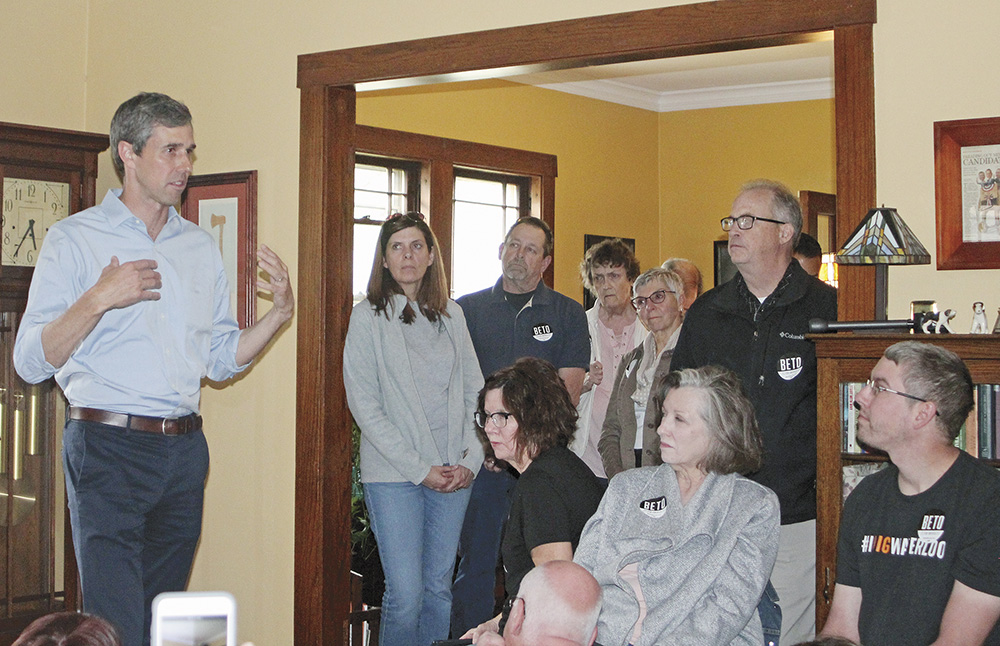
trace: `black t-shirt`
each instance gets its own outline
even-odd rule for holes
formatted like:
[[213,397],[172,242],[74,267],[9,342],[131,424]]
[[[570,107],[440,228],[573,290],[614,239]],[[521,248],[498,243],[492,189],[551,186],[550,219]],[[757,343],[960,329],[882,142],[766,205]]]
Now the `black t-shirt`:
[[505,575],[505,586],[508,596],[515,596],[521,580],[534,566],[530,551],[539,545],[558,542],[570,542],[575,552],[584,526],[596,510],[606,488],[581,459],[566,447],[555,447],[541,453],[520,476],[512,492],[512,502],[503,537],[502,552]]
[[[837,582],[862,589],[859,628],[861,642],[867,646],[928,645],[937,638],[943,613],[955,580],[984,593],[1000,597],[1000,473],[963,452],[945,474],[928,490],[909,497],[899,492],[895,465],[865,478],[846,501],[839,535]],[[1000,627],[995,627],[985,645],[1000,645]]]

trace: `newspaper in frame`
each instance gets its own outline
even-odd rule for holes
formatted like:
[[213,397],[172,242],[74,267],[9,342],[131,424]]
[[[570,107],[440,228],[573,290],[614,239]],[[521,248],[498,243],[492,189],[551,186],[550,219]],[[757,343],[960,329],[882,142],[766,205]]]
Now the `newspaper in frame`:
[[963,215],[962,242],[1000,242],[1000,145],[961,146],[962,211]]

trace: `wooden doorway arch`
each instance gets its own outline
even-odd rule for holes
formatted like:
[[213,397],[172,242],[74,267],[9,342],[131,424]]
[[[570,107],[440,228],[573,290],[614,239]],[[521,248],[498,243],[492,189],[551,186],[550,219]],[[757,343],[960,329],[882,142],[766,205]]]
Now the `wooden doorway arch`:
[[[342,352],[351,302],[351,274],[341,270],[352,254],[353,171],[356,83],[384,82],[384,86],[423,82],[462,72],[517,67],[532,71],[797,43],[822,30],[834,32],[837,189],[840,211],[838,231],[851,231],[875,201],[874,88],[872,28],[876,18],[876,0],[719,0],[694,4],[303,55],[298,60],[298,85],[301,90],[297,350],[295,577],[295,644],[343,644],[349,602],[350,418],[342,383]],[[840,318],[872,318],[874,276],[855,267],[841,270]]]

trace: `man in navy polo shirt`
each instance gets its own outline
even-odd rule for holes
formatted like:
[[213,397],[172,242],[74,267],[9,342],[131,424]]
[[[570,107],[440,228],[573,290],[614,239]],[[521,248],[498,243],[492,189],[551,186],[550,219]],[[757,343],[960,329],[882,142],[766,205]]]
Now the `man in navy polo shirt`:
[[[508,232],[499,252],[502,265],[502,276],[493,287],[462,297],[458,301],[463,310],[484,377],[527,355],[545,359],[555,366],[566,385],[574,404],[578,402],[590,357],[589,335],[585,314],[579,303],[548,288],[540,279],[552,261],[553,237],[551,229],[540,218],[521,218]],[[460,567],[453,587],[452,634],[459,635],[493,617],[495,574],[502,527],[509,508],[508,493],[514,482],[513,476],[489,457],[475,478],[459,545]]]

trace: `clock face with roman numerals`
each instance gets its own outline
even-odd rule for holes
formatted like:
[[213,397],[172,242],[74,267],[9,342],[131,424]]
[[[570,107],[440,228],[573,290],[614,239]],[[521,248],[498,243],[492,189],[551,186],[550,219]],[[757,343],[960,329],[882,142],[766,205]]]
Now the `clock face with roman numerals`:
[[3,183],[2,226],[0,230],[0,264],[7,266],[34,266],[44,238],[50,227],[57,221],[68,216],[70,207],[70,184],[62,182],[5,177]]

